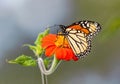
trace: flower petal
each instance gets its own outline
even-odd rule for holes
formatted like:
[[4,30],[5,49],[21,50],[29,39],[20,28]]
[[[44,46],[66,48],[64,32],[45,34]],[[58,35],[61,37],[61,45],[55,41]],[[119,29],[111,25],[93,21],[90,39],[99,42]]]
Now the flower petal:
[[67,53],[66,60],[68,60],[68,61],[72,59],[75,61],[79,60],[78,59],[74,54],[71,48],[67,48],[66,51]]
[[51,34],[48,35],[44,37],[43,36],[42,43],[42,47],[45,48],[49,47],[50,46],[55,45],[54,40],[55,42],[56,36],[57,35]]
[[55,54],[57,58],[57,59],[61,60],[62,58],[62,52],[61,54],[62,50],[61,48],[57,48],[55,52]]
[[71,49],[67,48],[65,49],[67,53],[66,59],[67,61],[71,60],[73,55]]
[[56,49],[56,46],[50,46],[46,48],[46,50],[45,55],[48,56],[52,56],[54,53]]
[[[56,55],[57,59],[61,60],[65,60],[68,61],[73,59],[75,61],[79,60],[78,59],[75,55],[70,47],[61,47],[61,43],[60,45],[61,42],[59,40],[61,39],[58,39],[56,34],[48,34],[47,36],[43,37],[42,42],[42,46],[46,51],[45,50],[45,55],[48,56],[48,57],[53,55],[54,53]],[[55,44],[56,40],[57,39],[60,43],[59,42],[60,46],[58,46]],[[63,40],[62,38],[61,40]]]
[[75,55],[72,50],[73,49],[69,49],[71,50],[71,53],[70,53],[72,57],[73,60],[76,61],[79,59],[76,55],[75,57]]
[[43,37],[42,41],[52,41],[52,43],[55,39],[56,41],[56,35],[54,34],[50,34],[46,35],[45,37]]
[[75,61],[79,60],[79,58],[75,56],[73,56],[73,60]]
[[55,45],[54,42],[44,41],[42,44],[42,46],[44,49],[50,46],[54,46]]
[[56,57],[60,60],[64,60],[68,61],[72,59],[74,55],[72,51],[70,50],[72,49],[64,48],[57,48],[55,52]]

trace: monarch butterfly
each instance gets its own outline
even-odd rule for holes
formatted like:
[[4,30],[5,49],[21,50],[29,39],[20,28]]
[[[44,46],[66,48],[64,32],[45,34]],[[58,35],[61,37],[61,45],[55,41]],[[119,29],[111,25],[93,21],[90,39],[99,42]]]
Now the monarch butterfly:
[[91,38],[97,34],[101,28],[100,24],[96,22],[92,21],[90,21],[84,20],[86,21],[82,21],[76,22],[68,26],[60,25],[59,26],[61,29],[62,34],[60,35],[64,35],[64,36],[67,40],[70,45],[70,47],[71,47],[73,51],[76,56],[81,58],[82,57],[83,57],[89,53],[91,49]]

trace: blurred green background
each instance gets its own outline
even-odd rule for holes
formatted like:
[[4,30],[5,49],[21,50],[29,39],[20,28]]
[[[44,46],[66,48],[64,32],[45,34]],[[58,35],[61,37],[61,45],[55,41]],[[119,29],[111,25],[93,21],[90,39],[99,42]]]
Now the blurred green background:
[[33,0],[0,0],[0,37],[1,35],[0,44],[0,84],[41,84],[41,76],[38,67],[25,67],[18,65],[7,64],[6,59],[13,59],[17,57],[19,55],[23,53],[27,55],[33,55],[28,48],[24,48],[20,46],[26,43],[33,44],[33,43],[37,36],[39,32],[42,32],[46,27],[57,24],[62,24],[67,25],[77,21],[84,20],[92,20],[100,23],[102,28],[101,32],[93,39],[92,44],[92,48],[91,52],[87,57],[76,62],[72,61],[63,61],[58,68],[52,75],[48,76],[48,78],[49,84],[120,84],[120,29],[120,0]]

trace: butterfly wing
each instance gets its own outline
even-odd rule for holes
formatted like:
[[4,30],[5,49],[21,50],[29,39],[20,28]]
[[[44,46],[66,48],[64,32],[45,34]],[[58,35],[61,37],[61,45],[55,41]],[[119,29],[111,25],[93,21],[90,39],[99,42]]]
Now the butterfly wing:
[[[68,28],[72,28],[76,30],[80,30],[86,33],[90,36],[91,36],[91,37],[96,35],[101,29],[101,27],[99,23],[92,21],[85,20],[83,21],[76,22],[66,27]],[[87,31],[83,31],[86,30],[87,29]]]
[[84,55],[87,55],[90,51],[91,46],[91,42],[89,38],[87,38],[85,33],[81,31],[77,30],[77,31],[73,29],[72,28],[69,32],[69,34],[65,36],[69,43],[75,55],[79,57],[84,57]]
[[75,55],[79,57],[84,57],[84,55],[86,55],[90,52],[91,48],[91,38],[97,34],[100,30],[101,28],[99,24],[99,23],[93,21],[89,21],[85,20],[86,21],[82,21],[76,22],[68,26],[61,25],[60,28],[62,28],[62,32],[64,36],[65,36],[69,43]]
[[[85,20],[86,21],[79,21],[78,24],[84,28],[88,29],[90,33],[88,34],[91,36],[95,36],[101,29],[101,27],[99,23],[93,21],[89,21]],[[75,22],[74,24],[76,24]]]

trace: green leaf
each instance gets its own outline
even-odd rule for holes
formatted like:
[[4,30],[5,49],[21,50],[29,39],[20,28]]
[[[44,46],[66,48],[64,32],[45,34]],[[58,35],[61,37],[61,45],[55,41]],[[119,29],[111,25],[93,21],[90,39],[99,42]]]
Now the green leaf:
[[42,47],[40,46],[42,45],[36,45],[36,52],[35,52],[37,56],[41,56],[41,55],[43,52],[44,51]]
[[34,46],[29,44],[25,44],[22,46],[27,46],[28,47],[33,51],[37,50],[36,49],[36,46]]
[[9,62],[7,63],[18,64],[25,66],[36,66],[37,64],[36,60],[29,56],[23,55],[22,55],[18,57],[14,60],[7,61]]
[[43,47],[42,49],[41,45],[36,45],[34,46],[29,44],[25,44],[24,46],[28,46],[30,49],[31,50],[37,55],[35,56],[40,56],[43,52]]
[[48,68],[50,63],[51,63],[52,59],[48,58],[45,58],[44,60],[44,64],[46,68]]
[[42,38],[48,34],[50,30],[48,29],[50,28],[47,29],[43,32],[39,34],[35,42],[34,41],[35,46],[30,46],[31,49],[35,51],[34,52],[37,56],[41,56],[41,55],[43,52],[44,51],[42,47],[41,46],[41,42]]
[[28,46],[35,54],[35,56],[41,56],[41,54],[43,54],[44,49],[42,48],[41,43],[42,38],[48,34],[49,32],[49,28],[47,29],[43,32],[39,34],[35,42],[34,43],[35,45],[34,46],[29,44],[24,44],[24,46]]
[[41,45],[41,42],[42,38],[48,34],[50,30],[48,29],[50,28],[47,29],[43,32],[39,34],[35,42],[33,43],[36,45]]

